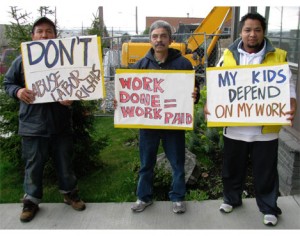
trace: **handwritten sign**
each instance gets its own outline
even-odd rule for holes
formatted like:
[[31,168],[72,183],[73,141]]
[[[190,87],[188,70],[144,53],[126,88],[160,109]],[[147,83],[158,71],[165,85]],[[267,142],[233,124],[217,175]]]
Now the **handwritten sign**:
[[161,70],[124,70],[120,69],[116,71],[115,80],[115,96],[118,105],[114,115],[114,124],[116,128],[139,128],[164,129],[193,130],[193,103],[192,92],[194,91],[195,71]]
[[265,125],[285,125],[290,124],[285,114],[290,108],[289,68],[287,63],[283,64],[265,65],[240,66],[234,67],[221,67],[207,68],[207,107],[211,115],[208,115],[208,127],[229,126],[242,126]]
[[39,103],[54,102],[66,100],[91,100],[103,98],[105,96],[102,57],[100,38],[96,36],[83,36],[70,38],[43,40],[22,43],[21,46],[25,78],[27,88],[34,91],[36,95],[35,103]]

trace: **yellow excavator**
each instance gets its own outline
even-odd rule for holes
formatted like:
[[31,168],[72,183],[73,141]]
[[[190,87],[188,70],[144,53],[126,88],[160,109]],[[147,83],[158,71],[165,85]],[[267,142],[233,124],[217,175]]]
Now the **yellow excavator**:
[[[206,54],[208,58],[216,48],[218,40],[222,31],[223,26],[225,22],[231,20],[232,15],[232,11],[231,7],[214,7],[200,24],[189,37],[185,42],[173,42],[169,47],[175,48],[181,51],[182,55],[188,59],[192,64],[194,66],[195,70],[199,72],[199,68],[203,71],[204,59],[205,61],[204,53],[206,48]],[[121,67],[126,68],[130,68],[131,65],[135,63],[140,59],[145,56],[149,49],[150,49],[151,45],[148,40],[148,42],[129,42],[123,43],[122,48]]]

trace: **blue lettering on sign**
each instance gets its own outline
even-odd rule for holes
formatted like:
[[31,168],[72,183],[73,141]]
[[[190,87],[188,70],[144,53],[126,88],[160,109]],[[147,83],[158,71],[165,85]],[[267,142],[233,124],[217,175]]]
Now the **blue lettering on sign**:
[[220,87],[230,86],[231,85],[231,81],[232,81],[232,85],[235,85],[235,78],[237,74],[237,72],[234,73],[234,74],[230,72],[226,71],[224,76],[224,78],[222,73],[221,72],[218,76],[219,86]]
[[[51,68],[55,66],[57,64],[58,58],[58,53],[59,51],[56,44],[51,40],[50,40],[47,45],[45,49],[45,64],[47,68]],[[55,54],[53,55],[55,55],[54,59],[52,63],[49,63],[48,58],[49,58],[48,56],[51,46],[53,46],[54,51],[55,49]]]
[[277,83],[283,83],[285,82],[287,78],[286,75],[283,74],[283,69],[278,70],[280,71],[270,70],[263,70],[262,73],[259,71],[252,71],[252,84],[254,84],[259,83],[263,81],[264,82],[272,83],[273,81]]
[[[43,58],[43,54],[44,54],[43,52],[45,51],[45,47],[43,43],[39,42],[35,42],[37,41],[30,43],[26,45],[27,47],[28,54],[29,64],[32,65],[39,63]],[[33,60],[31,51],[31,47],[35,45],[37,45],[41,47],[42,52],[40,56],[34,60]]]
[[[75,40],[74,38],[71,42],[71,50],[68,51],[65,47],[62,41],[59,41],[60,55],[61,55],[60,60],[61,58],[61,65],[64,65],[64,59],[63,55],[65,54],[71,66],[72,64],[73,66],[74,62],[73,54],[74,50],[73,52]],[[71,54],[68,52],[71,51]]]
[[[74,50],[76,39],[73,38],[69,49],[66,48],[62,40],[59,40],[57,45],[54,40],[49,40],[45,46],[42,42],[36,41],[31,42],[26,45],[27,47],[29,65],[35,65],[39,63],[44,60],[44,63],[47,68],[51,68],[55,67],[59,62],[62,67],[65,63],[64,58],[66,58],[71,66],[74,64]],[[88,66],[88,45],[92,40],[92,38],[78,38],[77,36],[77,45],[83,43],[83,60],[84,66]],[[34,52],[33,48],[37,49]]]

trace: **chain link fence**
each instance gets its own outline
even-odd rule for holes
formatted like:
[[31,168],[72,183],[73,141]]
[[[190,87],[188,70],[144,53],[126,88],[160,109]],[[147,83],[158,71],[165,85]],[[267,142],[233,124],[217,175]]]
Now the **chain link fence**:
[[[99,110],[101,115],[105,114],[108,115],[113,113],[114,85],[114,77],[117,69],[125,67],[122,64],[122,54],[126,53],[122,47],[123,43],[131,42],[144,44],[149,42],[149,36],[145,35],[141,36],[134,36],[125,35],[121,36],[109,37],[102,38],[103,45],[109,45],[103,48],[103,55],[104,75],[106,91],[106,98],[101,101],[99,106]],[[193,34],[189,33],[190,34],[180,34],[174,35],[174,41],[181,44],[181,47],[187,49],[182,53],[184,57],[185,56],[190,53],[191,58],[194,58],[194,68],[196,72],[197,79],[203,84],[205,83],[205,71],[206,67],[216,66],[223,52],[228,46],[230,43],[230,35],[228,34],[211,35],[201,34],[205,37],[203,43],[197,45],[197,49],[193,52],[187,48],[186,40]],[[209,46],[211,42],[215,36],[219,38],[212,48],[211,52],[208,52]],[[129,64],[128,66],[124,68],[130,68]],[[142,57],[143,55],[139,55]]]
[[[185,50],[182,54],[185,56],[190,55],[190,58],[194,58],[194,68],[196,72],[196,76],[202,85],[205,84],[205,74],[206,68],[216,66],[225,49],[231,44],[230,34],[197,34],[198,35],[203,35],[204,39],[202,43],[197,45],[197,50],[192,51],[188,48],[187,39],[196,34],[187,33],[183,34],[174,34],[174,42],[182,44]],[[122,52],[122,45],[125,43],[131,42],[144,44],[149,42],[149,36],[136,36],[125,35],[121,36],[102,38],[102,41],[108,46],[103,49],[103,60],[106,91],[107,97],[101,102],[100,109],[101,113],[105,113],[109,114],[113,112],[114,84],[114,77],[117,69],[125,67],[122,64],[122,54],[129,53],[123,50]],[[299,38],[287,38],[273,37],[269,34],[269,39],[271,40],[275,47],[280,47],[288,52],[288,61],[293,65],[298,68],[298,64],[300,52],[300,42]],[[299,78],[298,69],[293,70],[293,75],[297,78]],[[215,36],[219,39],[212,45],[214,46],[210,48],[211,43],[214,39]],[[140,55],[141,57],[145,55]]]

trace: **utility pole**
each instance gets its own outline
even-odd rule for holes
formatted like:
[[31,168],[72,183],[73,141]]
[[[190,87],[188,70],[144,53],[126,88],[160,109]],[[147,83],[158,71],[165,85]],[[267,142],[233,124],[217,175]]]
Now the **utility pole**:
[[55,14],[55,25],[57,25],[57,10],[55,5],[54,16]]
[[138,14],[137,5],[136,8],[135,19],[136,29],[136,33],[138,36]]
[[101,6],[98,7],[98,12],[99,26],[99,30],[102,37],[104,37],[104,28],[103,13],[103,7]]
[[232,43],[235,39],[237,39],[239,34],[238,29],[238,25],[240,17],[240,7],[232,7],[232,11],[231,28],[231,39]]
[[250,6],[249,8],[248,6],[248,13],[256,13],[257,11],[257,7]]
[[265,9],[265,13],[266,25],[266,29],[265,34],[269,33],[268,32],[269,19],[270,11],[270,7],[266,7]]

